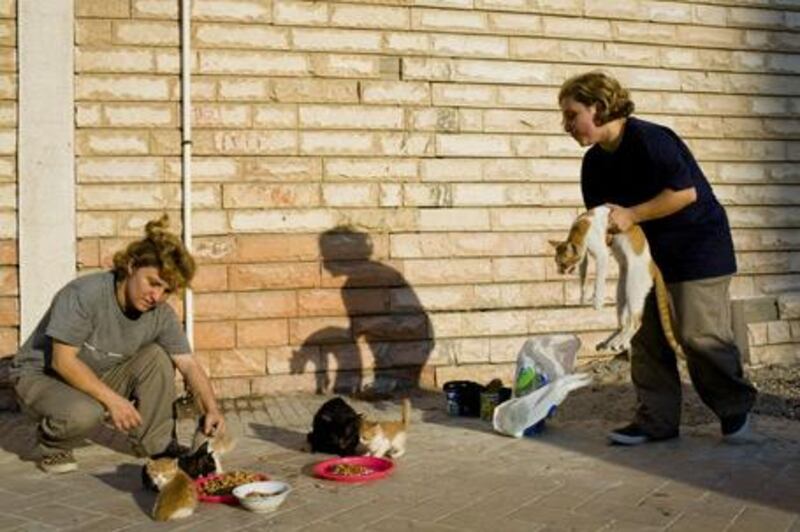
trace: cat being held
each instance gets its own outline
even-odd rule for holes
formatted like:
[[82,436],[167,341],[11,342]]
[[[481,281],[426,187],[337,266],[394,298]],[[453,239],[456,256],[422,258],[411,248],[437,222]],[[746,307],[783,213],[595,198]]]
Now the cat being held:
[[588,255],[594,256],[596,264],[596,271],[593,302],[595,309],[601,309],[604,301],[609,246],[619,266],[619,276],[616,301],[619,329],[596,347],[598,351],[622,352],[629,349],[631,340],[640,327],[646,298],[654,285],[660,321],[667,341],[677,355],[686,358],[675,336],[670,308],[669,295],[661,273],[651,256],[646,238],[640,226],[634,225],[625,232],[608,235],[608,228],[610,207],[598,206],[578,216],[572,225],[565,241],[549,241],[557,251],[555,259],[560,273],[571,273],[579,266],[581,285],[581,302],[585,304]]
[[151,516],[157,521],[165,521],[183,518],[192,515],[198,504],[196,488],[193,481],[178,465],[178,460],[174,458],[161,458],[157,459],[148,459],[145,465],[146,472],[159,491]]
[[406,452],[407,429],[409,425],[411,409],[410,400],[405,398],[402,403],[402,416],[400,421],[371,421],[361,416],[359,428],[360,443],[367,448],[367,456],[399,458]]

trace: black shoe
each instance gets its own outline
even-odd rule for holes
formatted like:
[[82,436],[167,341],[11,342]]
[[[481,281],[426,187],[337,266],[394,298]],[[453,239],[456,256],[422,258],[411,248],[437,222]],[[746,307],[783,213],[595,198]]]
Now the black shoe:
[[746,413],[738,415],[725,417],[721,418],[721,429],[723,437],[723,441],[734,444],[743,443],[752,443],[757,441],[758,437],[750,430],[749,415]]
[[670,439],[677,438],[679,434],[677,430],[664,436],[654,437],[643,430],[638,424],[634,422],[624,427],[611,431],[608,435],[609,440],[615,444],[630,446],[634,446],[650,442],[658,441],[662,441]]

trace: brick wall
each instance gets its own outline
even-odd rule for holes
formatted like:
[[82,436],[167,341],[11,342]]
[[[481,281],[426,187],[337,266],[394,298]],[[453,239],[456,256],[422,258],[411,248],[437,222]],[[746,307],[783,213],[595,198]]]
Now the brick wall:
[[17,350],[19,331],[19,313],[17,255],[17,209],[16,136],[17,110],[16,12],[14,0],[1,0],[0,5],[0,357],[10,356]]
[[[578,178],[582,150],[562,131],[555,94],[564,78],[591,68],[604,67],[630,87],[640,116],[672,126],[688,141],[728,211],[734,230],[740,268],[732,289],[736,298],[800,290],[800,120],[800,8],[783,2],[720,0],[702,2],[627,0],[381,0],[365,2],[250,0],[194,0],[193,21],[194,224],[196,251],[202,265],[196,284],[196,348],[220,395],[232,396],[358,383],[360,366],[368,382],[375,362],[397,366],[426,360],[421,379],[431,385],[455,378],[508,377],[517,349],[528,334],[577,331],[586,344],[582,356],[615,325],[614,312],[578,306],[578,283],[556,273],[547,239],[561,237],[581,206]],[[114,249],[139,233],[144,222],[165,210],[180,218],[179,41],[178,0],[76,0],[76,82],[79,266],[83,272],[108,265]],[[4,102],[0,135],[0,216],[9,217],[0,238],[13,239],[13,101]],[[4,327],[15,323],[12,240],[2,240],[1,264]],[[4,51],[1,96],[13,100],[13,47]],[[795,321],[773,329],[797,349],[800,335]],[[13,21],[3,19],[2,46],[13,46]],[[356,229],[349,235],[325,234],[341,224]],[[326,378],[314,368],[340,372]]]

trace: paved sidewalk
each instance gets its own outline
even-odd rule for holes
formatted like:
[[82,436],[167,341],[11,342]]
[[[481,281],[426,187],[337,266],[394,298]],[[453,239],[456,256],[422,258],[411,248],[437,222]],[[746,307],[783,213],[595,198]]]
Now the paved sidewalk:
[[[240,439],[237,449],[225,460],[226,468],[262,471],[293,484],[294,491],[276,514],[254,514],[240,508],[203,503],[192,518],[158,525],[148,518],[155,496],[140,489],[139,460],[106,447],[124,448],[122,436],[106,431],[97,438],[105,445],[94,444],[78,450],[79,472],[49,478],[24,458],[33,446],[33,428],[20,414],[0,414],[0,530],[184,530],[217,532],[221,530],[398,531],[402,530],[524,532],[544,530],[800,531],[800,423],[758,416],[754,424],[766,440],[759,445],[733,446],[720,443],[716,424],[685,428],[679,440],[629,448],[607,446],[603,435],[612,426],[606,421],[550,421],[546,432],[534,438],[512,439],[491,433],[489,424],[473,419],[446,417],[442,397],[433,394],[414,398],[414,413],[407,452],[390,478],[366,485],[342,485],[309,477],[310,465],[325,457],[300,451],[314,412],[326,397],[298,396],[232,403],[227,422]],[[397,403],[365,403],[352,401],[358,410],[389,418],[399,414]],[[182,440],[187,441],[192,427],[188,419],[180,424]]]

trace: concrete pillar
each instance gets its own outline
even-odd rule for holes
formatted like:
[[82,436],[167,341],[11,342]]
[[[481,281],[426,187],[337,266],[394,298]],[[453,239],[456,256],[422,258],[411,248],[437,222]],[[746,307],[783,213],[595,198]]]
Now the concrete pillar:
[[17,0],[19,77],[18,189],[19,265],[21,328],[21,342],[25,340],[46,310],[54,293],[76,275],[76,237],[74,147],[74,0],[43,1],[39,0]]

